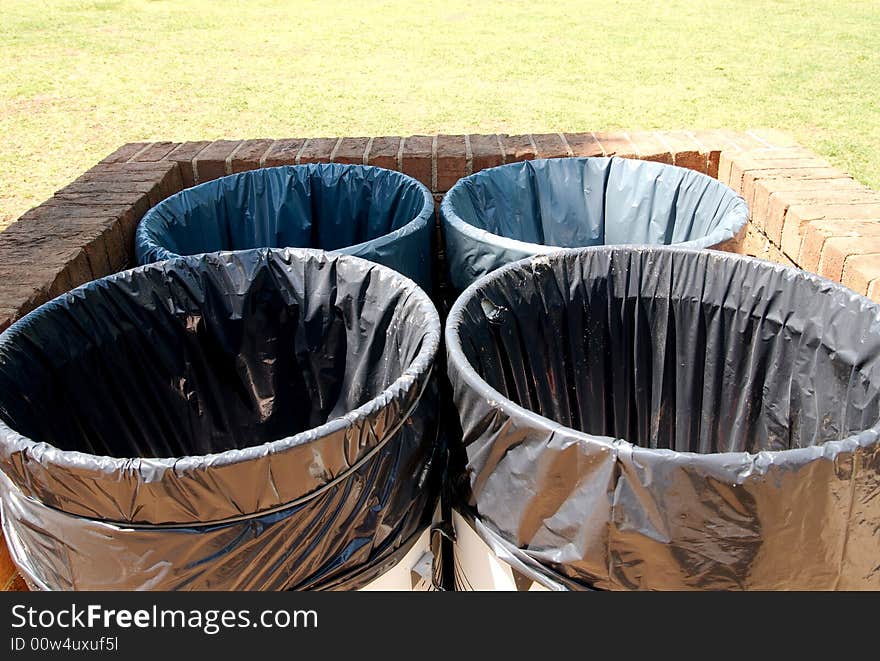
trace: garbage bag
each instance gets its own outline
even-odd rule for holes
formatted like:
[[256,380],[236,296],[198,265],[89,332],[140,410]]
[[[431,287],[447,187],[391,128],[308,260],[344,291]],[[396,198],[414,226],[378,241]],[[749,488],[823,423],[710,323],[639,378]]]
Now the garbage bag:
[[440,338],[439,316],[425,293],[394,271],[361,259],[310,250],[258,250],[179,258],[136,268],[84,285],[38,308],[0,334],[0,461],[4,532],[15,560],[33,586],[51,589],[310,589],[360,585],[429,526],[436,505],[443,462],[437,438],[437,389],[432,367]]
[[607,589],[880,589],[877,543],[880,514],[880,306],[846,288],[803,271],[726,253],[644,246],[589,248],[533,257],[501,269],[470,287],[454,305],[445,328],[449,373],[463,429],[467,477],[462,509],[479,519],[490,547],[502,541],[520,567],[530,563],[533,579],[553,588],[579,586]]
[[412,279],[430,294],[432,290],[432,262],[431,255],[434,203],[429,190],[418,181],[401,173],[377,167],[331,163],[259,169],[216,179],[172,195],[145,214],[136,231],[135,250],[138,263],[144,264],[177,256],[219,251],[272,247],[318,248],[358,256],[390,267]]
[[505,264],[531,255],[551,253],[559,249],[614,244],[674,244],[694,248],[718,247],[741,236],[748,219],[748,205],[735,192],[712,177],[690,170],[654,162],[617,158],[567,158],[525,161],[484,170],[458,181],[441,202],[441,213],[450,281],[457,294],[481,276]]

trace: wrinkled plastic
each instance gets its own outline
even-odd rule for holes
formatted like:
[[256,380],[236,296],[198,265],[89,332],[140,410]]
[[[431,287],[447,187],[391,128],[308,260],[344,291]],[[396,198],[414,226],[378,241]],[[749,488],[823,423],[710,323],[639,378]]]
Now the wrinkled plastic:
[[297,589],[360,586],[428,526],[436,504],[443,463],[437,437],[437,390],[432,368],[439,341],[439,318],[425,292],[390,269],[358,259],[313,250],[261,250],[181,258],[141,267],[89,283],[35,310],[0,335],[0,461],[4,532],[16,562],[33,585],[53,589]]
[[416,180],[401,173],[377,167],[331,163],[259,169],[216,179],[172,195],[145,214],[136,231],[135,250],[138,263],[142,264],[179,256],[218,251],[273,247],[315,248],[355,255],[387,266],[407,276],[428,292],[432,291],[431,235],[433,226],[434,202],[429,190]]
[[801,271],[726,253],[652,247],[599,247],[531,258],[503,268],[468,289],[452,308],[446,328],[448,367],[462,424],[469,494],[464,509],[475,508],[480,533],[490,546],[507,546],[505,556],[531,568],[528,576],[551,588],[579,586],[607,589],[880,589],[877,543],[880,508],[880,306],[834,283]]
[[458,293],[480,277],[503,265],[532,255],[552,253],[559,249],[615,244],[675,244],[692,248],[719,247],[740,237],[748,219],[747,204],[733,190],[711,177],[686,169],[653,162],[616,158],[568,158],[526,161],[487,169],[460,180],[442,200],[441,211],[450,281]]

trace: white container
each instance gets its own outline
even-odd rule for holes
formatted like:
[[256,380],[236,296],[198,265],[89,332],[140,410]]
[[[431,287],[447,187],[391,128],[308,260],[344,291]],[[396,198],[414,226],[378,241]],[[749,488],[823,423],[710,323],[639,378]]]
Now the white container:
[[463,591],[549,591],[546,587],[525,576],[500,559],[464,518],[459,513],[453,512],[453,522],[456,539],[454,547],[455,574],[456,590]]
[[406,555],[393,567],[363,587],[359,591],[428,591],[432,589],[432,577],[434,557],[430,547],[431,537],[431,529],[424,530],[424,532]]

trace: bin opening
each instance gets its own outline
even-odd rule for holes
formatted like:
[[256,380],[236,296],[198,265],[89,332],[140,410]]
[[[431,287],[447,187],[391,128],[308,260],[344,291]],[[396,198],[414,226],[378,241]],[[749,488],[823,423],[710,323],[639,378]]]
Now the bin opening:
[[845,437],[875,425],[880,415],[880,356],[865,351],[866,341],[876,342],[876,319],[840,294],[821,296],[832,285],[816,278],[795,278],[789,270],[711,253],[696,256],[690,252],[611,250],[570,253],[561,258],[535,257],[527,269],[509,270],[468,295],[453,328],[464,355],[479,377],[506,398],[557,423],[588,434],[623,439],[642,447],[701,453],[752,452],[806,447]]
[[282,167],[251,171],[219,179],[188,190],[157,205],[150,213],[152,220],[143,224],[142,241],[151,240],[178,256],[225,250],[240,250],[263,247],[295,247],[337,250],[377,238],[403,227],[421,214],[425,203],[422,188],[398,173],[371,167],[346,167],[339,164],[305,167]]
[[747,213],[744,202],[730,189],[711,177],[689,170],[656,163],[619,158],[570,158],[526,161],[485,170],[461,180],[450,192],[446,210],[471,226],[505,238],[526,243],[567,248],[614,244],[675,244],[698,241],[703,248],[733,237],[745,223]]
[[31,584],[45,589],[357,589],[386,573],[422,537],[435,509],[444,464],[437,429],[437,391],[433,366],[440,339],[440,318],[425,292],[387,267],[350,256],[303,249],[265,249],[204,254],[151,264],[90,282],[34,310],[0,335],[0,492],[3,532],[15,561]]
[[77,290],[72,296],[56,300],[29,321],[6,334],[0,352],[0,419],[16,432],[62,449],[114,457],[176,457],[211,454],[276,441],[346,415],[382,393],[405,372],[421,349],[424,333],[406,331],[408,288],[376,285],[383,276],[373,269],[361,280],[344,281],[350,263],[313,259],[306,270],[279,253],[268,256],[263,252],[228,260],[223,258],[158,265]]

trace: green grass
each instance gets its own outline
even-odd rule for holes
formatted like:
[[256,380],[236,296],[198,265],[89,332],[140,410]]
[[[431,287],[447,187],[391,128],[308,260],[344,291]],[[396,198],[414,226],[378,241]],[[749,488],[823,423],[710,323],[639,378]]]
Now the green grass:
[[737,1],[527,2],[362,2],[192,2],[160,1],[48,2],[1,0],[0,21],[0,228],[122,143],[135,140],[403,134],[445,132],[543,132],[563,130],[771,127],[781,129],[880,190],[880,12],[877,1]]

